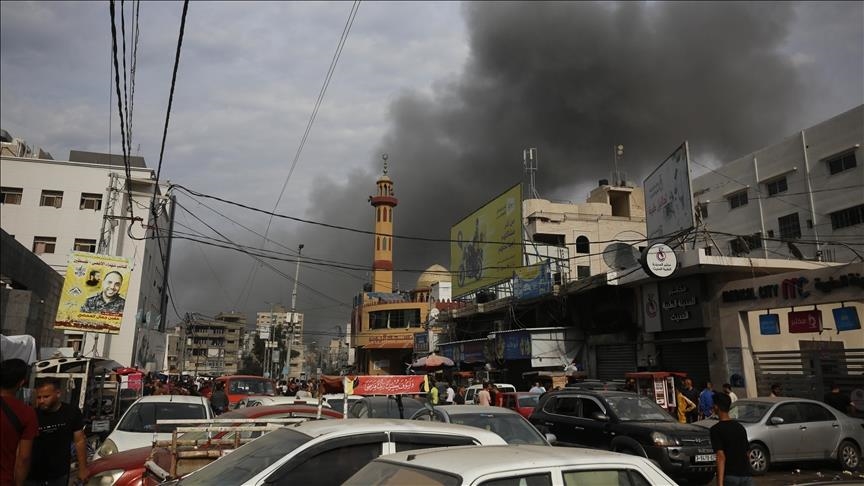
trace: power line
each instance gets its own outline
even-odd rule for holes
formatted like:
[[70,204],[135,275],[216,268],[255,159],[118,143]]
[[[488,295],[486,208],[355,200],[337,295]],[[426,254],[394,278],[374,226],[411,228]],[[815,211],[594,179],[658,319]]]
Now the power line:
[[130,216],[134,218],[132,204],[131,181],[131,166],[129,162],[126,150],[127,144],[125,128],[125,119],[123,107],[123,102],[120,91],[118,53],[116,23],[115,19],[116,15],[115,10],[115,0],[109,1],[109,7],[111,22],[113,56],[115,87],[117,99],[121,133],[121,141],[123,148],[123,159],[126,176],[127,205]]

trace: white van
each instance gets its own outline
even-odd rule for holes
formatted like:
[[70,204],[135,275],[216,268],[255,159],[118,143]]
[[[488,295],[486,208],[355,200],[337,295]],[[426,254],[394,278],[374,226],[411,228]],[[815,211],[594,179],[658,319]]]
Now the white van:
[[[470,386],[466,391],[465,400],[465,404],[475,404],[476,394],[483,388],[483,384],[476,384]],[[499,393],[516,392],[515,386],[510,384],[502,383],[495,383]]]

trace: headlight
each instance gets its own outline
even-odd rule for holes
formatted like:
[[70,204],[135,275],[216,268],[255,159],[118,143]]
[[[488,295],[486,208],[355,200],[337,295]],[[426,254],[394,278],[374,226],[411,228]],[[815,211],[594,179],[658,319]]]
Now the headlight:
[[670,446],[676,446],[680,445],[677,439],[668,436],[662,433],[658,432],[652,432],[651,437],[652,442],[657,446],[665,447]]
[[112,486],[120,477],[125,471],[121,469],[104,471],[93,476],[86,482],[87,486]]
[[118,452],[118,449],[116,445],[111,439],[108,439],[98,448],[97,453],[101,459],[101,457],[106,457],[113,454]]

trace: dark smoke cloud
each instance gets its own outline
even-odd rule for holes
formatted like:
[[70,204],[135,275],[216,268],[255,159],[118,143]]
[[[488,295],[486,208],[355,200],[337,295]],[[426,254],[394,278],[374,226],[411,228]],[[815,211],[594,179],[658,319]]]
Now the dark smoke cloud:
[[[470,4],[464,10],[470,37],[470,58],[460,78],[441,81],[430,96],[407,92],[391,105],[392,129],[383,138],[380,151],[389,153],[396,194],[401,201],[395,215],[395,231],[399,234],[449,238],[449,226],[522,178],[521,155],[525,147],[539,147],[538,187],[542,198],[582,201],[597,179],[609,177],[613,144],[624,143],[627,177],[636,182],[687,138],[694,156],[728,160],[779,139],[795,128],[787,120],[800,120],[798,102],[805,89],[791,61],[780,50],[795,13],[789,4],[747,3],[658,3],[626,2],[619,4],[482,2]],[[374,212],[366,202],[382,163],[376,153],[367,168],[350,175],[348,184],[319,180],[315,193],[318,197],[308,215],[313,219],[372,229]],[[310,253],[372,264],[372,238],[304,227],[299,238],[313,243]],[[419,270],[434,263],[449,264],[449,245],[396,240],[394,267]],[[347,300],[361,288],[362,280],[308,274],[307,283]],[[399,273],[395,277],[403,289],[413,288],[417,274]],[[309,313],[310,326],[326,324]]]

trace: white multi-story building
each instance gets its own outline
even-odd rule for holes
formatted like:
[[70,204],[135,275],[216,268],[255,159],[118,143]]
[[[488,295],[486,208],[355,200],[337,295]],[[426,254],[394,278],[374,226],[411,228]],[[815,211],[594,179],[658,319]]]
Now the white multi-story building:
[[[129,283],[124,312],[119,335],[112,335],[66,331],[64,346],[73,347],[86,356],[96,355],[112,359],[124,365],[152,369],[161,368],[165,358],[165,296],[163,278],[170,242],[167,238],[159,244],[153,236],[157,228],[166,235],[169,225],[170,200],[157,192],[158,221],[150,210],[154,189],[154,171],[147,168],[142,157],[131,157],[131,177],[128,184],[121,156],[77,151],[71,151],[68,161],[11,156],[5,150],[0,162],[0,185],[2,189],[2,228],[62,275],[66,270],[68,255],[71,251],[97,252],[130,258],[132,262],[132,278]],[[132,215],[128,214],[130,194]]]
[[[300,355],[290,360],[290,371],[283,368],[282,372],[286,372],[287,377],[299,377],[304,360],[303,329],[304,316],[303,313],[293,312],[287,311],[283,306],[275,306],[269,311],[256,312],[256,328],[260,337],[263,331],[265,336],[270,335],[269,339],[273,339],[276,326],[281,326],[286,333],[289,332],[289,325],[293,324],[293,336],[291,344],[292,353],[299,351]],[[287,353],[287,339],[284,343],[279,343],[278,346],[282,353]]]
[[864,141],[864,104],[793,135],[780,142],[755,151],[694,179],[692,185],[697,214],[714,239],[712,244],[723,256],[742,256],[849,262],[859,257],[848,244],[861,242],[864,219],[864,167],[858,160],[862,158],[861,146]]

